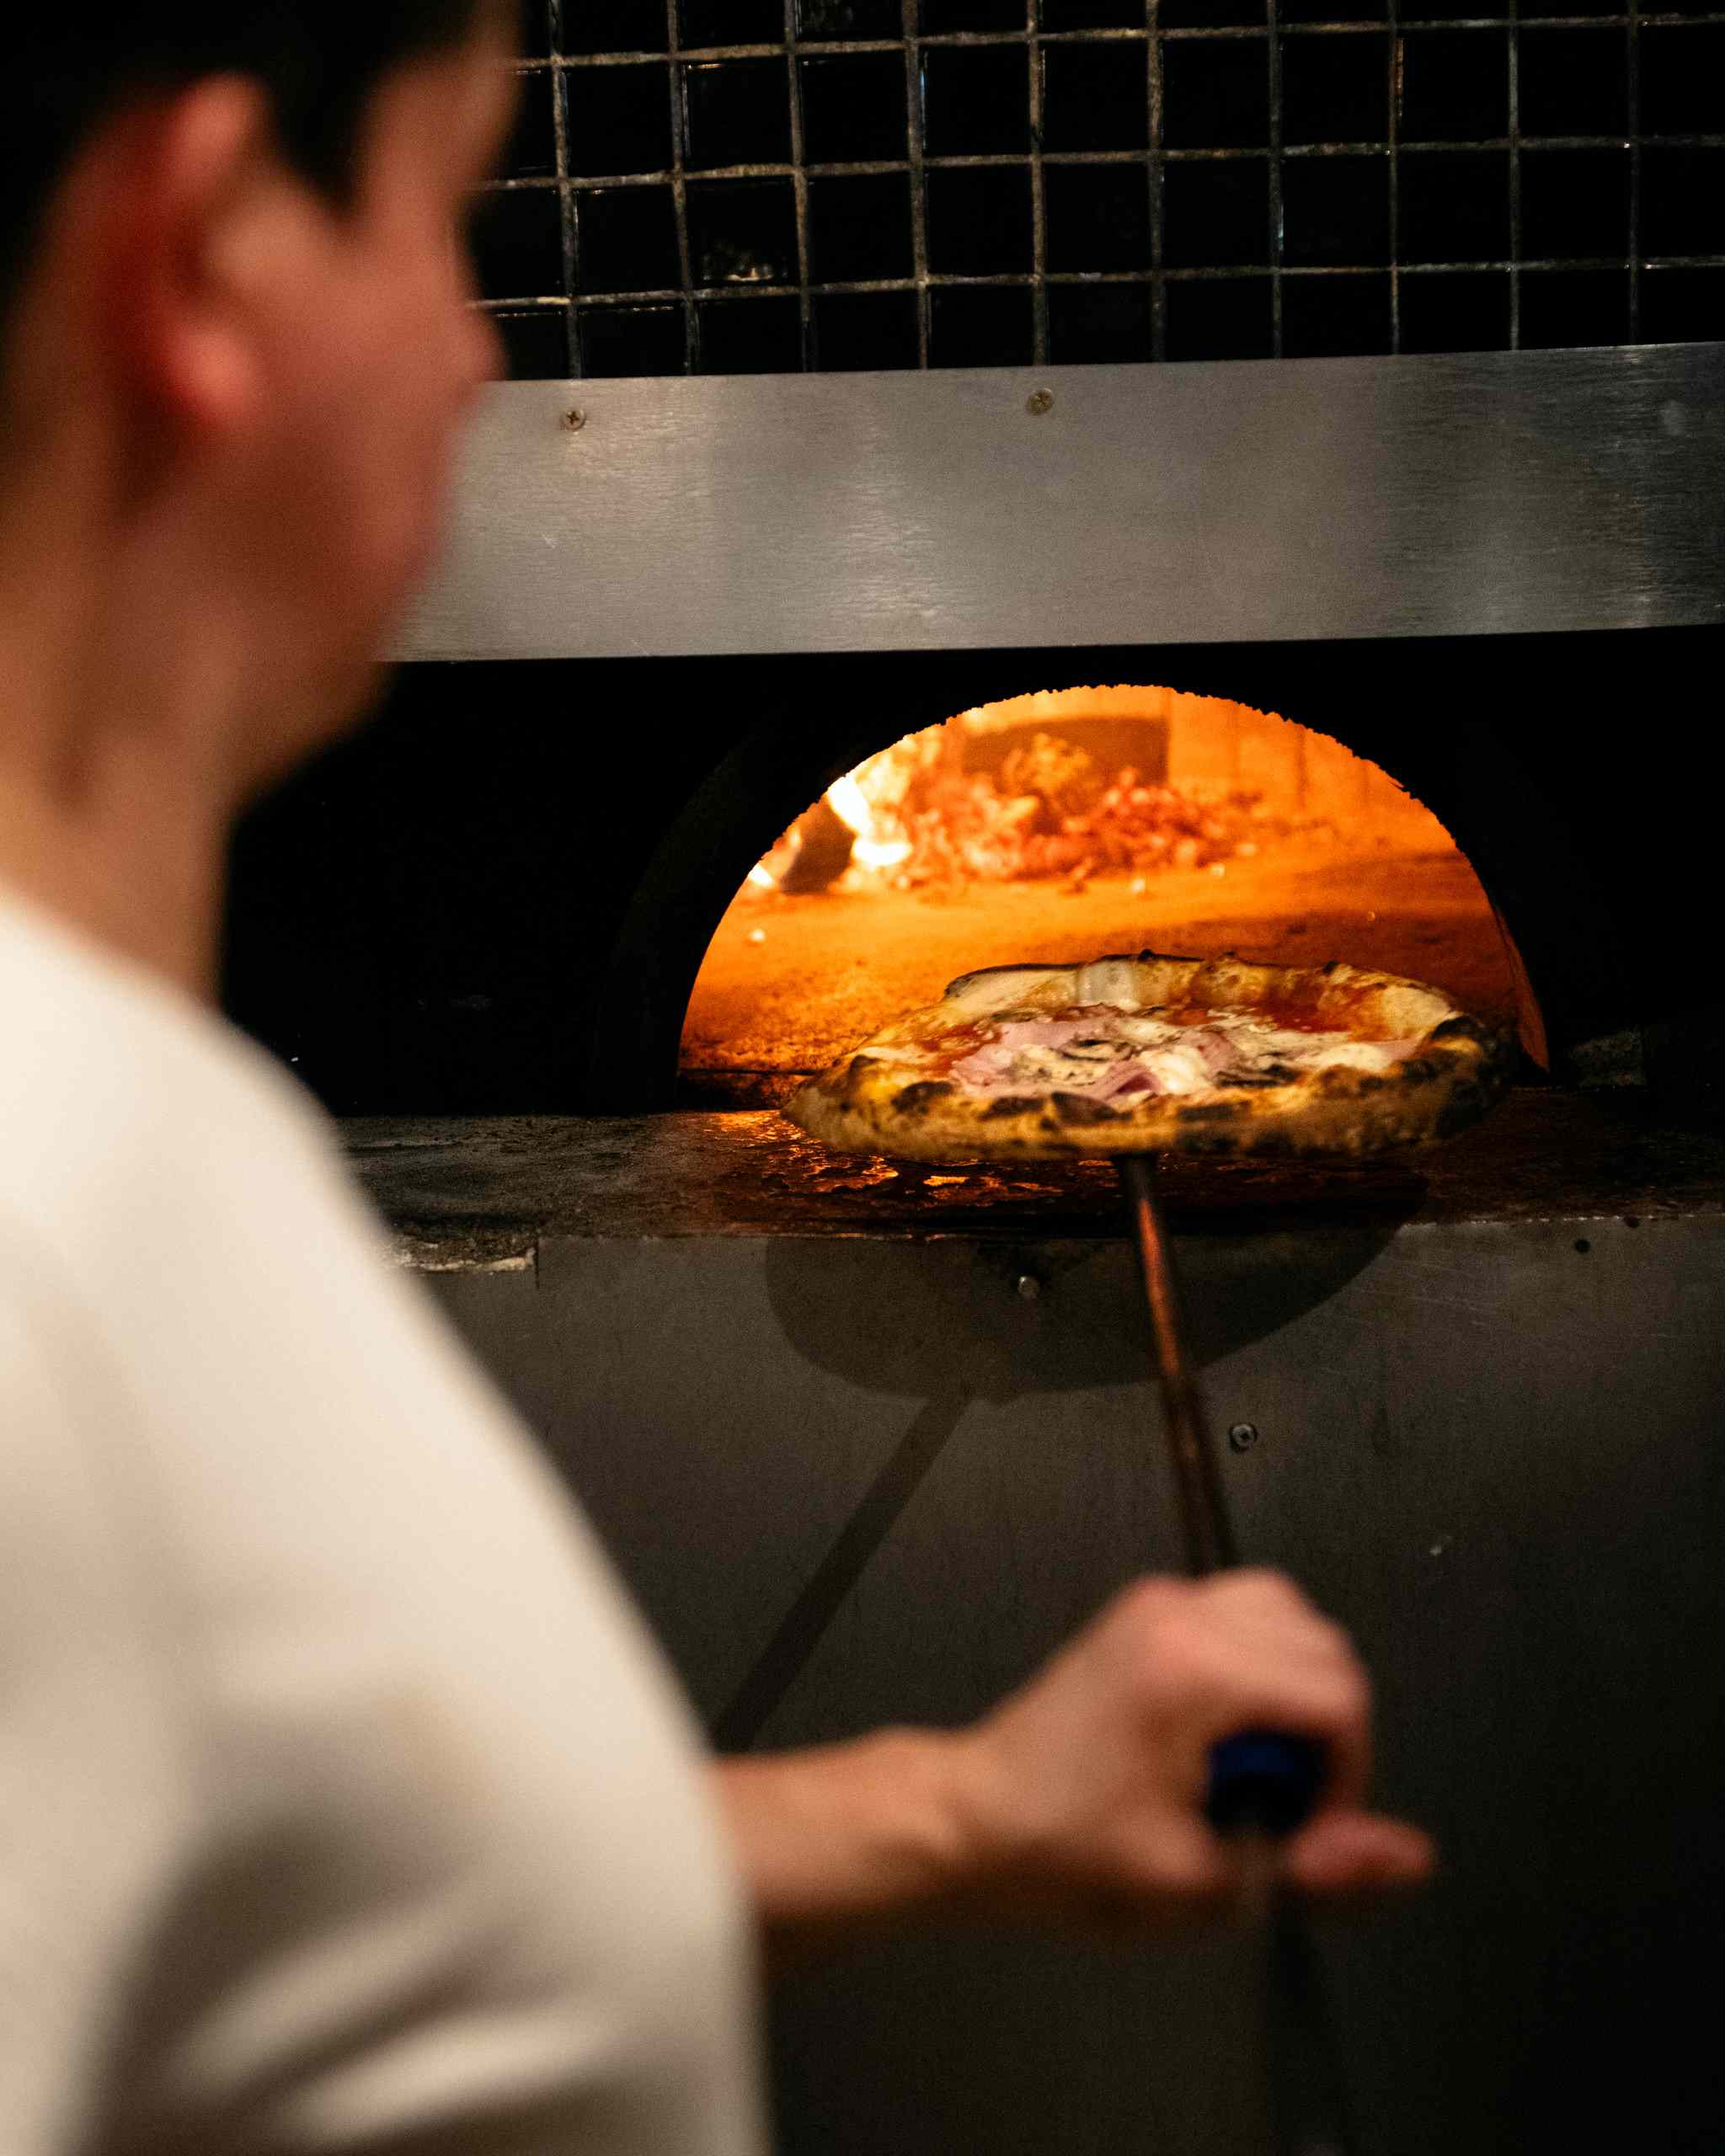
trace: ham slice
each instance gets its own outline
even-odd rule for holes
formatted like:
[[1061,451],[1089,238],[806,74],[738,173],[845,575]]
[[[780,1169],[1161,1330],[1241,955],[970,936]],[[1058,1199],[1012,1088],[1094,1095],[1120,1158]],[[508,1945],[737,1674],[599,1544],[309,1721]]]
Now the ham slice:
[[1075,1091],[1109,1103],[1154,1095],[1202,1093],[1236,1081],[1332,1066],[1381,1070],[1412,1051],[1416,1042],[1359,1042],[1343,1033],[1300,1032],[1266,1025],[1247,1011],[1221,1012],[1211,1023],[1183,1024],[1156,1013],[1102,1009],[1057,1018],[1009,1021],[997,1036],[952,1065],[953,1081],[980,1097]]

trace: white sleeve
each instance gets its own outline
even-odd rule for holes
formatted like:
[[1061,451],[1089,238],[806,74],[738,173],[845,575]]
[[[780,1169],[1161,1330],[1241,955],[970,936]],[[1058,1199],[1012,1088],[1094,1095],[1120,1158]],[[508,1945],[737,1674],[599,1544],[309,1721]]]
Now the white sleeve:
[[689,1705],[549,1461],[427,1298],[394,1268],[379,1224],[353,1192],[328,1124],[274,1064],[213,1018],[50,930],[16,925],[0,893],[0,1001],[15,1017],[16,1049],[0,1065],[0,2156],[760,2156],[763,2148],[748,1914]]
[[285,1417],[243,1408],[266,1369],[259,1343],[214,1321],[188,1352],[229,1378],[233,1412],[218,1422],[174,1388],[174,1429],[217,1433],[187,1448],[188,1480],[102,1330],[61,1310],[0,1241],[0,2156],[322,2156],[386,2147],[397,2156],[759,2156],[758,2097],[734,2004],[743,1962],[703,1796],[627,1618],[576,1523],[540,1498],[534,1463],[506,1446],[467,1449],[428,1513],[403,1503],[410,1472],[451,1438],[436,1418],[475,1383],[432,1332],[392,1337],[389,1296],[360,1328],[360,1356],[318,1370]]
[[56,2156],[86,2146],[104,2059],[120,2019],[127,1975],[152,1925],[161,1882],[172,1869],[184,1817],[176,1707],[162,1638],[130,1534],[125,1491],[114,1487],[93,1436],[73,1345],[43,1302],[0,1273],[0,2145],[9,2156]]

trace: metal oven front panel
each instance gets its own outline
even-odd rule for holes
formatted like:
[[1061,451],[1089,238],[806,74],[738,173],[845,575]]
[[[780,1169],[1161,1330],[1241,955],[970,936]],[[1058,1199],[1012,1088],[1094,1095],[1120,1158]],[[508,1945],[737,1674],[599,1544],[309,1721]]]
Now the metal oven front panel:
[[[1708,1807],[1725,1766],[1707,1673],[1725,1612],[1716,1407],[1725,1386],[1717,1213],[1646,1218],[1573,1216],[1184,1236],[1181,1251],[1216,1421],[1242,1433],[1225,1460],[1242,1536],[1254,1559],[1287,1566],[1361,1638],[1381,1695],[1381,1796],[1434,1828],[1445,1852],[1439,1883],[1410,1908],[1335,1929],[1333,1970],[1365,2145],[1387,2156],[1515,2156],[1535,2148],[1701,2148],[1717,2128],[1717,2047],[1706,1983],[1722,1863]],[[1174,1513],[1124,1241],[664,1234],[655,1219],[637,1236],[553,1235],[434,1283],[581,1495],[711,1725],[773,1746],[830,1740],[890,1720],[954,1724],[983,1710],[1143,1566],[1178,1562]],[[783,2146],[828,2156],[1216,2156],[1253,2146],[1248,2055],[1256,1977],[1248,1950],[1215,1936],[1129,1954],[954,1936],[882,1945],[779,1991],[773,2010]]]
[[467,451],[446,554],[398,649],[411,659],[628,657],[1441,636],[1709,624],[1725,617],[1725,344],[1455,356],[886,375],[520,383],[489,391]]

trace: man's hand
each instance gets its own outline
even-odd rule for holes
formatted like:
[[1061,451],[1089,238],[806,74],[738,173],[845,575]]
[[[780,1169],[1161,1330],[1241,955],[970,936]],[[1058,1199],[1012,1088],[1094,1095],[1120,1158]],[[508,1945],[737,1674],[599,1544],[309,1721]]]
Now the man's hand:
[[1108,1936],[1148,1931],[1225,1904],[1240,1888],[1240,1855],[1202,1817],[1211,1745],[1247,1726],[1312,1737],[1325,1746],[1330,1770],[1318,1812],[1282,1852],[1289,1882],[1311,1896],[1354,1895],[1418,1883],[1431,1870],[1432,1847],[1419,1830],[1363,1810],[1370,1762],[1370,1687],[1347,1638],[1281,1577],[1235,1571],[1200,1582],[1148,1578],[1124,1593],[1022,1690],[970,1729],[953,1733],[900,1731],[817,1751],[720,1762],[719,1793],[769,1941],[777,1952],[924,1914],[1013,1919]]
[[1237,1853],[1203,1817],[1210,1750],[1219,1740],[1251,1726],[1316,1739],[1325,1747],[1329,1772],[1317,1815],[1284,1846],[1284,1865],[1290,1883],[1314,1896],[1356,1893],[1415,1883],[1431,1869],[1432,1848],[1418,1830],[1363,1810],[1370,1761],[1370,1684],[1347,1637],[1278,1574],[1235,1570],[1199,1582],[1147,1578],[1121,1595],[1026,1688],[956,1742],[964,1759],[954,1786],[968,1828],[971,1894],[980,1906],[1105,1931],[1146,1928],[1226,1902],[1239,1887]]

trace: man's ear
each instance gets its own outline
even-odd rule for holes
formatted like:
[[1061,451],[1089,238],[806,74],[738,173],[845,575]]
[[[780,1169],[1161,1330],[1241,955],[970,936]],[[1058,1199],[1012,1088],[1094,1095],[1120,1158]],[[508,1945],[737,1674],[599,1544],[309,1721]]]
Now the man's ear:
[[103,343],[120,374],[121,392],[177,434],[203,439],[242,430],[267,396],[267,344],[258,280],[270,274],[268,240],[291,191],[276,152],[268,102],[259,86],[237,77],[215,77],[140,104],[116,116],[99,152],[86,168],[92,224],[92,301],[102,317]]

